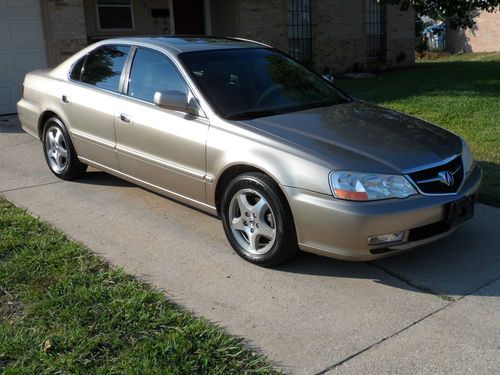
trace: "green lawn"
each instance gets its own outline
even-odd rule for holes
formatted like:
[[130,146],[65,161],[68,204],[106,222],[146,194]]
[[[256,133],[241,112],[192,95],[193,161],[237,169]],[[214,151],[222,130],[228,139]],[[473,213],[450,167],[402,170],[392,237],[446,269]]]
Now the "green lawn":
[[437,60],[417,63],[416,67],[402,70],[396,70],[383,73],[374,78],[358,79],[338,79],[337,85],[356,97],[386,106],[432,122],[448,129],[465,138],[470,145],[476,160],[484,170],[484,178],[479,199],[485,203],[500,207],[500,52],[489,54],[473,54],[455,55]]
[[201,319],[194,317],[166,300],[162,293],[108,265],[92,254],[82,245],[69,240],[64,235],[12,205],[0,196],[0,374],[136,374],[165,373],[205,374],[275,373],[274,369],[260,356],[242,348],[240,341]]

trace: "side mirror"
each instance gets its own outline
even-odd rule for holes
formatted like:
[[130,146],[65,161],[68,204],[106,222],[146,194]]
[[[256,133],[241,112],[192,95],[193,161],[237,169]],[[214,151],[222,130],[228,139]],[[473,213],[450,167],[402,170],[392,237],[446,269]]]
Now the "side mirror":
[[155,93],[154,98],[154,104],[161,108],[183,112],[193,116],[200,116],[201,111],[198,103],[195,98],[191,96],[188,102],[188,97],[185,93],[178,91],[159,91]]
[[187,107],[187,114],[194,116],[204,116],[203,112],[200,107],[197,100],[192,95],[188,102]]
[[188,105],[187,96],[185,93],[178,91],[157,91],[154,95],[154,104],[161,108],[183,112],[187,112],[187,103]]

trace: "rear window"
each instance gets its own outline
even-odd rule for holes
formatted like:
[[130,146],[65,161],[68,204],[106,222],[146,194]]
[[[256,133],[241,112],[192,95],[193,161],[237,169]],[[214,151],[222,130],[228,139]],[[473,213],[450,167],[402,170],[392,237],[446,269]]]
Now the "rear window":
[[88,54],[85,63],[81,77],[82,82],[104,89],[116,92],[119,90],[119,83],[122,70],[130,50],[130,46],[122,46],[106,45],[98,48]]

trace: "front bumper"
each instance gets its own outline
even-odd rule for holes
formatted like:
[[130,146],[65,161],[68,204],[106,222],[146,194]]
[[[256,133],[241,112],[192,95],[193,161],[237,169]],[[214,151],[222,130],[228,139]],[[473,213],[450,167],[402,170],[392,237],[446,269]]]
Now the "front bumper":
[[[482,177],[482,170],[476,165],[456,195],[428,196],[417,195],[404,199],[395,199],[367,202],[354,202],[339,200],[327,195],[290,187],[283,187],[294,217],[300,250],[340,259],[359,261],[371,260],[397,254],[418,246],[426,244],[447,236],[457,229],[446,225],[447,205],[462,198],[474,195],[478,190]],[[384,245],[368,245],[368,237],[401,231],[405,233],[402,241]]]

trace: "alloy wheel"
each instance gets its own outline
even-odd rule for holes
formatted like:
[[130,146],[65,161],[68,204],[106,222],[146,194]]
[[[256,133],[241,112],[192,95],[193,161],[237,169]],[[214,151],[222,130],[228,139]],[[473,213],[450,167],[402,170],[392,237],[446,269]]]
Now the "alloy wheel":
[[268,202],[261,194],[254,190],[250,189],[242,189],[235,194],[232,198],[229,207],[229,220],[232,233],[234,237],[242,248],[254,255],[261,255],[270,251],[276,240],[276,233],[275,216]]
[[65,139],[64,134],[58,126],[50,126],[46,132],[45,139],[45,149],[49,163],[50,167],[54,172],[59,174],[64,171],[68,163],[68,154],[67,143]]

